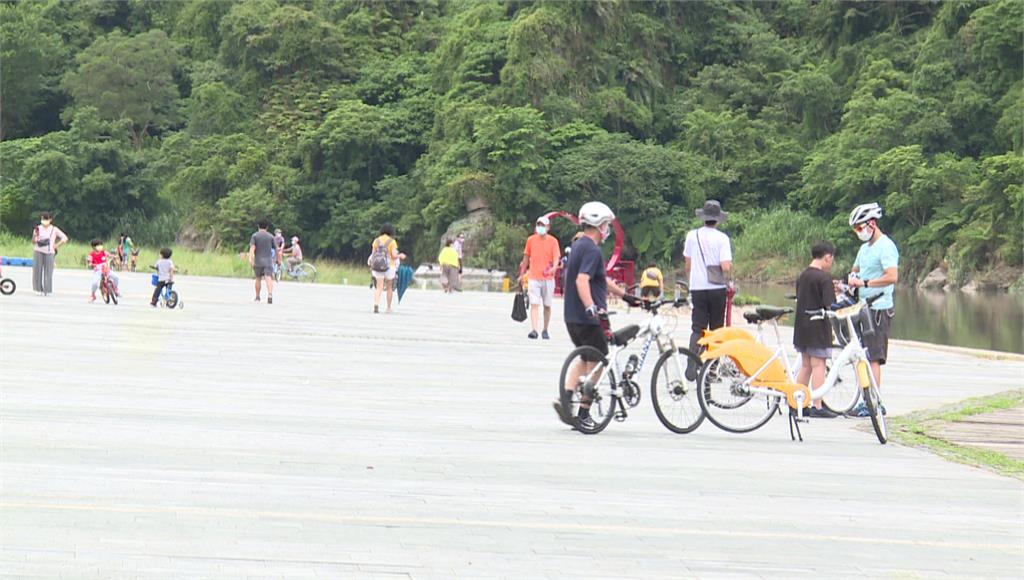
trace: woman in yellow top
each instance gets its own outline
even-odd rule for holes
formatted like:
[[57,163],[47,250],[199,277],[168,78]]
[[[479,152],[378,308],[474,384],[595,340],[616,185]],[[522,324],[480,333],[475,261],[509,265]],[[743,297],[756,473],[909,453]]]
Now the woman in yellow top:
[[394,228],[391,224],[385,224],[380,231],[380,235],[374,239],[371,245],[371,253],[367,263],[371,269],[371,273],[375,282],[374,313],[378,313],[382,295],[386,286],[387,294],[387,312],[391,314],[396,276],[400,261],[407,256],[398,251],[398,244],[394,237],[395,233]]
[[644,300],[651,301],[656,300],[662,296],[664,287],[664,275],[655,263],[650,263],[641,276],[640,284],[641,296]]
[[445,246],[439,254],[438,259],[441,269],[440,279],[442,287],[445,293],[451,293],[459,289],[459,271],[461,267],[461,260],[457,250],[453,247],[453,243],[451,239],[445,239]]

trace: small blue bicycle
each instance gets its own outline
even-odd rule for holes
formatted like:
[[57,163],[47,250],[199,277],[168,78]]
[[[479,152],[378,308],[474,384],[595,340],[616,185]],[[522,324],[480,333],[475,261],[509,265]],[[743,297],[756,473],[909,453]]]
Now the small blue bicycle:
[[[183,301],[181,300],[177,291],[173,290],[173,282],[169,282],[164,288],[159,297],[158,302],[161,306],[172,309],[176,308],[183,309],[184,305]],[[159,282],[159,277],[157,274],[153,274],[151,278],[151,285],[155,287]]]

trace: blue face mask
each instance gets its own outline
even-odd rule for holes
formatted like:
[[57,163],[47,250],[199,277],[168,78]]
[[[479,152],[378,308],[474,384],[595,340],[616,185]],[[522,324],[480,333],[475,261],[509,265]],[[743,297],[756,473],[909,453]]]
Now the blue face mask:
[[548,231],[546,227],[544,226],[537,226],[535,232],[540,235],[545,235]]

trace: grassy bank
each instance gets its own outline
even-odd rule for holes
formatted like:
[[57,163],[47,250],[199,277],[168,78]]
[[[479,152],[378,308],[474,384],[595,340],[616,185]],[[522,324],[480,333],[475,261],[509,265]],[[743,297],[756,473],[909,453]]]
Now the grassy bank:
[[[214,276],[248,278],[252,276],[252,271],[247,262],[237,254],[201,252],[177,246],[171,246],[173,253],[172,259],[182,275]],[[368,285],[370,280],[369,270],[364,266],[327,260],[312,260],[318,271],[317,283],[323,283]],[[85,258],[91,250],[87,242],[73,241],[62,247],[57,257],[57,268],[85,268]],[[19,257],[31,257],[33,253],[30,239],[11,235],[7,233],[0,233],[0,256]],[[141,247],[138,264],[139,271],[145,272],[158,258],[158,248]],[[112,252],[116,240],[106,242]]]
[[939,428],[945,424],[954,423],[976,415],[1024,406],[1024,390],[1013,390],[985,397],[973,398],[938,410],[913,413],[890,420],[890,436],[892,440],[905,445],[927,449],[949,460],[986,468],[1001,474],[1024,480],[1024,462],[996,451],[953,443],[937,435]]

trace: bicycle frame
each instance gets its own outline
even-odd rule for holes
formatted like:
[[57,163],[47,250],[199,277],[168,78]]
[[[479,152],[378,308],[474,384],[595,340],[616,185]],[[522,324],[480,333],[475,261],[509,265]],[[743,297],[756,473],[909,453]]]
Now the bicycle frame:
[[[845,321],[851,337],[838,356],[833,359],[834,363],[821,386],[811,389],[795,382],[797,367],[791,362],[789,353],[779,335],[777,319],[771,321],[778,344],[773,353],[761,366],[741,383],[750,393],[779,398],[786,397],[796,410],[798,420],[803,418],[803,407],[810,402],[822,399],[837,384],[840,371],[847,362],[860,362],[857,367],[859,386],[863,388],[866,382],[875,383],[869,371],[865,372],[861,368],[866,365],[867,354],[855,330],[853,320],[860,312],[863,305],[859,303],[830,314],[838,319]],[[768,381],[762,379],[763,375],[780,359],[783,365],[788,384],[773,384],[769,387],[764,385],[779,382],[774,380]],[[762,385],[753,385],[760,380]]]

